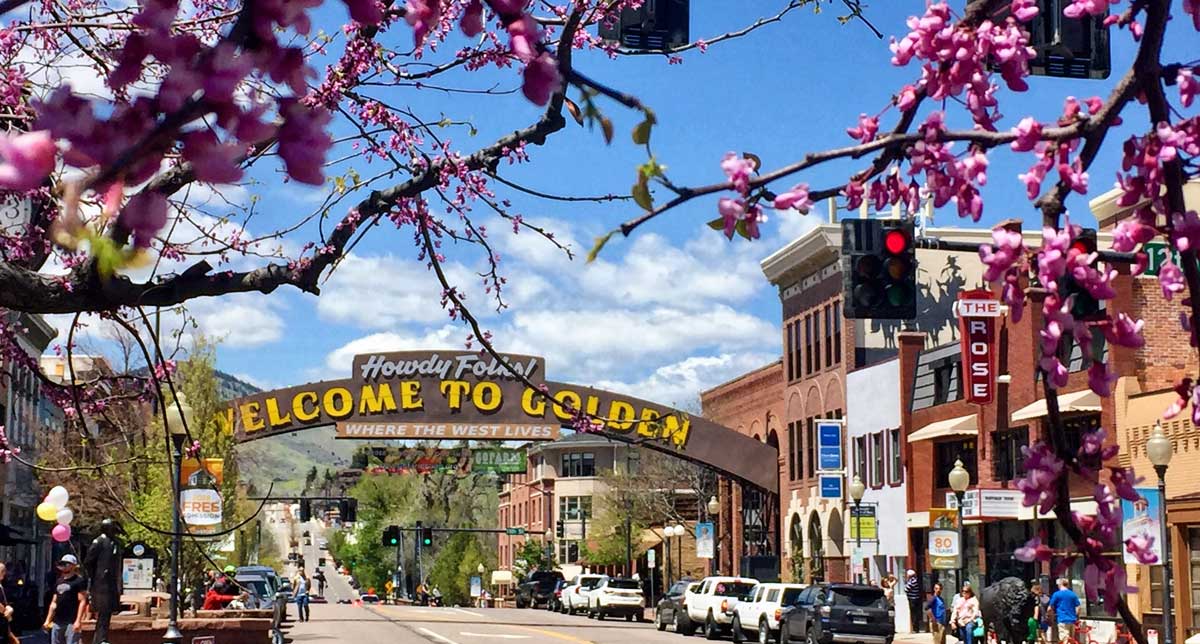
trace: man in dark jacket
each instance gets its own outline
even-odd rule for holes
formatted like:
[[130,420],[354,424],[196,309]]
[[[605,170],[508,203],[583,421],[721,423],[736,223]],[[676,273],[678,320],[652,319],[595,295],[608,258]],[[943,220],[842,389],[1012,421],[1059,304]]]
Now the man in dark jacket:
[[912,632],[920,632],[922,611],[922,595],[920,579],[915,570],[911,569],[906,571],[905,586],[905,594],[908,601]]

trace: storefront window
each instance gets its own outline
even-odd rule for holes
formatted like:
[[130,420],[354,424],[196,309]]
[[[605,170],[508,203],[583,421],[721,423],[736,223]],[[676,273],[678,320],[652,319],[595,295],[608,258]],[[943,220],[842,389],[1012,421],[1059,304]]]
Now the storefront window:
[[971,581],[974,588],[980,589],[987,585],[981,583],[982,577],[982,572],[980,568],[980,560],[978,556],[980,544],[980,525],[974,526],[965,526],[963,532],[963,541],[962,548],[966,578]]
[[[1086,596],[1084,581],[1085,562],[1081,558],[1076,560],[1059,575],[1070,580],[1072,589],[1079,597],[1082,605],[1081,610],[1081,616],[1106,618],[1112,616],[1104,609],[1103,594],[1094,602],[1089,602]],[[1072,550],[1071,541],[1057,521],[1052,521],[1053,529],[1050,535],[1050,547],[1060,550]],[[1123,556],[1119,551],[1106,554],[1116,566],[1123,566]],[[1051,570],[1062,570],[1063,563],[1062,558],[1056,557],[1051,560]],[[1053,578],[1049,581],[1053,585]]]
[[1163,600],[1163,567],[1159,565],[1148,566],[1149,572],[1151,607],[1152,611],[1161,611]]
[[994,478],[998,481],[1007,481],[1019,478],[1025,475],[1023,448],[1028,446],[1028,431],[1026,426],[992,433]]
[[1192,625],[1200,624],[1200,528],[1188,528],[1189,552],[1191,601],[1189,603],[1193,614],[1192,619]]
[[990,584],[1010,576],[1014,576],[1027,581],[1033,580],[1036,574],[1036,569],[1033,563],[1023,562],[1015,558],[1013,553],[1031,538],[1031,524],[1026,521],[1000,521],[985,524],[985,554],[987,577],[987,583]]
[[937,488],[949,488],[948,475],[955,465],[956,460],[962,460],[964,468],[970,473],[970,485],[978,484],[978,477],[976,451],[976,440],[970,440],[942,442],[935,445],[936,453],[935,468],[936,484]]

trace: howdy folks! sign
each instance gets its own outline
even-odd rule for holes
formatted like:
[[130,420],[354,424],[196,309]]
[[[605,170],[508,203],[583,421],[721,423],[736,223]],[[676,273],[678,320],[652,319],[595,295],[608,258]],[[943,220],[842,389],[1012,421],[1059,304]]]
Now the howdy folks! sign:
[[[603,422],[603,433],[630,440],[642,440],[673,451],[683,458],[706,465],[764,489],[777,489],[777,450],[712,422],[662,405],[603,390],[544,380],[544,361],[538,357],[504,354],[504,362],[476,352],[427,351],[365,354],[354,357],[350,379],[320,382],[252,395],[232,401],[225,418],[239,443],[313,427],[335,426],[337,439],[555,440],[574,417],[572,410],[580,410]],[[543,387],[545,394],[525,385],[506,366]]]

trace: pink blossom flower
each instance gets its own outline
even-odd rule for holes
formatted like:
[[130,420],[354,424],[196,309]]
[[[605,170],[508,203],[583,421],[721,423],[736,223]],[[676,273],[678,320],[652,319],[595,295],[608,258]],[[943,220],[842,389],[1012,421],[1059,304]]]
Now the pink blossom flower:
[[859,208],[863,202],[865,191],[861,182],[855,181],[851,181],[846,184],[842,191],[847,200],[846,208],[852,210]]
[[1017,560],[1025,562],[1044,561],[1051,561],[1055,554],[1053,549],[1042,543],[1041,537],[1035,537],[1024,545],[1014,551],[1013,556]]
[[49,131],[42,130],[10,136],[0,134],[0,188],[22,192],[34,189],[54,170],[56,157],[56,147]]
[[528,3],[528,0],[487,0],[494,11],[502,16],[508,17],[523,11]]
[[1143,478],[1135,475],[1132,469],[1127,468],[1114,467],[1110,469],[1110,481],[1117,495],[1126,500],[1132,502],[1136,501],[1141,497],[1135,487],[1143,482]]
[[324,182],[323,168],[326,152],[333,142],[326,130],[326,125],[333,119],[329,112],[322,108],[305,106],[295,99],[285,99],[280,101],[280,111],[283,121],[278,131],[279,135],[278,151],[287,169],[288,174],[295,180],[312,185],[320,185]]
[[1189,211],[1184,214],[1174,213],[1171,217],[1171,227],[1170,238],[1175,248],[1182,252],[1191,248],[1200,250],[1200,215],[1195,211]]
[[1156,231],[1151,227],[1132,219],[1126,219],[1118,223],[1113,230],[1113,236],[1112,249],[1121,252],[1131,252],[1140,244],[1153,240]]
[[860,141],[865,144],[873,141],[878,131],[879,125],[877,117],[869,117],[865,114],[860,114],[858,125],[847,129],[846,131],[849,136]]
[[1011,149],[1020,152],[1033,150],[1040,141],[1042,130],[1041,124],[1032,117],[1024,117],[1012,131],[1017,137],[1010,145]]
[[744,196],[749,193],[749,184],[751,177],[755,171],[755,164],[749,159],[741,157],[733,152],[727,152],[721,163],[722,170],[733,185],[733,189]]
[[120,214],[118,221],[120,225],[133,235],[135,248],[148,248],[155,235],[165,226],[167,219],[168,203],[165,197],[158,192],[150,191],[143,191],[134,196],[126,205]]
[[745,218],[746,214],[744,201],[728,198],[720,198],[718,202],[718,212],[722,216],[724,227],[723,232],[727,238],[732,239],[736,226],[737,222]]
[[1153,550],[1155,538],[1151,535],[1136,535],[1126,540],[1125,547],[1126,552],[1133,554],[1138,561],[1142,564],[1147,565],[1158,563],[1158,556]]
[[184,142],[183,157],[192,164],[196,177],[201,181],[211,183],[231,183],[241,178],[242,170],[236,163],[241,150],[237,144],[220,143],[213,132],[207,128],[189,133],[183,137]]
[[1176,81],[1179,87],[1181,103],[1185,107],[1190,107],[1195,99],[1196,95],[1200,95],[1200,79],[1196,78],[1192,69],[1182,67],[1177,76]]
[[1098,395],[1102,397],[1109,397],[1112,393],[1112,387],[1118,378],[1117,374],[1109,372],[1107,363],[1095,361],[1088,370],[1088,381],[1090,389]]
[[1037,0],[1012,0],[1010,7],[1010,11],[1016,19],[1022,22],[1028,22],[1038,15],[1040,11],[1038,7]]
[[997,228],[992,231],[993,244],[989,245],[985,244],[980,246],[979,252],[982,263],[987,266],[984,275],[984,279],[989,282],[996,282],[1007,272],[1025,258],[1025,248],[1023,244],[1023,235],[1018,231],[1014,231],[1003,228]]
[[460,22],[460,27],[465,35],[469,37],[474,37],[483,31],[484,24],[483,15],[483,8],[481,0],[471,0],[464,10]]
[[374,25],[379,23],[382,19],[382,10],[376,0],[344,0],[349,10],[351,18],[356,22],[363,25]]
[[[408,0],[406,7],[405,20],[414,29],[414,40],[417,47],[422,45],[429,32],[437,27],[441,14],[441,0]],[[364,2],[374,0],[358,0]]]
[[1133,320],[1124,313],[1119,313],[1116,319],[1110,319],[1108,324],[1104,326],[1104,333],[1108,341],[1118,346],[1136,349],[1144,346],[1145,341],[1141,334],[1144,326],[1144,320]]
[[1192,16],[1193,25],[1196,30],[1200,32],[1200,0],[1183,0],[1183,6],[1184,12]]
[[807,213],[813,204],[809,196],[807,183],[803,183],[793,186],[789,191],[776,196],[773,203],[775,208],[781,210],[796,209],[803,213]]
[[524,71],[522,90],[527,99],[539,106],[547,104],[553,94],[560,90],[562,86],[562,79],[558,69],[557,60],[549,52],[545,52],[528,62]]
[[1168,259],[1161,267],[1159,271],[1159,282],[1164,299],[1171,301],[1174,294],[1182,292],[1186,289],[1186,284],[1183,272],[1181,269]]
[[907,111],[915,105],[917,101],[916,87],[909,85],[905,85],[899,93],[896,99],[896,106],[902,111]]
[[1099,16],[1103,15],[1107,12],[1109,4],[1116,4],[1117,0],[1071,0],[1071,3],[1063,9],[1063,14],[1069,18],[1077,19],[1085,15]]
[[524,14],[517,19],[509,23],[506,27],[510,39],[509,44],[511,50],[516,57],[523,62],[530,62],[537,54],[537,45],[539,38],[539,30],[531,16]]
[[1017,486],[1024,496],[1023,502],[1026,507],[1037,506],[1040,513],[1045,514],[1052,510],[1058,498],[1058,480],[1064,473],[1064,464],[1045,443],[1038,442],[1032,447],[1022,447],[1022,452],[1025,458],[1026,476],[1017,482]]

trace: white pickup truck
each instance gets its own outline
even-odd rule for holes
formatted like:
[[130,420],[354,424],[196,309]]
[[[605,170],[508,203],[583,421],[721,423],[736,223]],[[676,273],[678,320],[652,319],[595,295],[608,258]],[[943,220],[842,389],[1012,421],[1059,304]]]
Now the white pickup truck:
[[687,612],[691,621],[696,624],[701,624],[706,639],[715,640],[719,638],[730,630],[733,614],[740,597],[748,596],[754,587],[758,585],[758,581],[750,578],[714,576],[703,578],[695,592],[688,592],[686,599]]
[[792,605],[800,593],[806,586],[802,584],[774,583],[763,583],[755,587],[750,598],[737,603],[733,617],[732,631],[734,641],[739,642],[754,639],[763,644],[776,641],[775,635],[779,630],[780,618],[784,607]]

